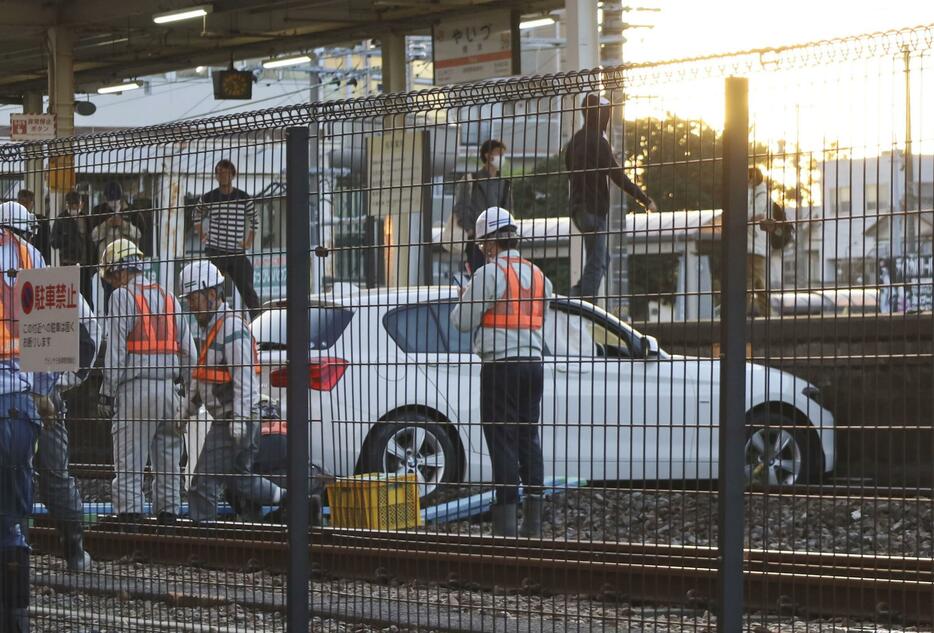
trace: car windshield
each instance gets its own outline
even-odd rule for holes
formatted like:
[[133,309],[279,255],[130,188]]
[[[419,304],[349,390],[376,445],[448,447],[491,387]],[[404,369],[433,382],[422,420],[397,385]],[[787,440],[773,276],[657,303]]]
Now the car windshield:
[[[335,344],[353,317],[353,311],[339,306],[322,306],[309,308],[310,350],[326,350]],[[259,350],[285,350],[287,345],[286,309],[274,308],[264,312],[252,322],[251,328]]]

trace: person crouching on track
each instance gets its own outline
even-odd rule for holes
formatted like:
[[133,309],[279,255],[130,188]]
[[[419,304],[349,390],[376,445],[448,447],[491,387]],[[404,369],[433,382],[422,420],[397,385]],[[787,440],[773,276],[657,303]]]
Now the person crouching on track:
[[481,404],[481,423],[491,456],[496,500],[492,510],[494,535],[516,536],[516,508],[520,478],[526,490],[520,536],[541,537],[543,458],[538,426],[543,388],[543,333],[548,300],[552,295],[552,284],[537,266],[522,258],[518,250],[517,224],[509,212],[499,207],[490,207],[477,218],[475,236],[488,263],[474,273],[451,314],[452,325],[462,332],[476,330],[473,347],[482,360],[480,392]]
[[153,512],[163,524],[172,524],[180,509],[180,461],[183,451],[184,403],[176,385],[188,383],[196,357],[196,348],[185,317],[175,296],[160,285],[147,279],[143,272],[143,254],[132,241],[119,239],[110,243],[103,251],[100,262],[100,275],[116,288],[109,300],[108,318],[104,321],[107,339],[103,378],[98,409],[101,418],[113,419],[112,427],[115,474],[112,493],[115,510],[125,522],[139,521],[144,511],[143,479],[146,462],[150,460],[154,475],[152,490]]
[[257,506],[283,504],[283,490],[262,476],[253,473],[253,465],[258,449],[260,425],[260,373],[255,341],[248,325],[240,313],[228,307],[224,301],[223,288],[225,279],[216,266],[206,259],[188,264],[181,272],[179,281],[180,295],[194,315],[200,327],[200,348],[196,367],[192,373],[191,402],[189,411],[195,410],[200,399],[213,419],[200,454],[189,491],[190,519],[199,522],[215,520],[220,493],[225,486],[238,500]]
[[30,550],[26,537],[27,521],[33,505],[33,491],[34,451],[41,424],[37,407],[50,408],[49,398],[55,379],[54,374],[21,371],[19,355],[19,333],[16,313],[15,280],[17,271],[27,268],[40,268],[46,266],[42,255],[28,240],[35,227],[35,216],[19,203],[10,201],[0,204],[0,269],[2,276],[0,283],[0,632],[29,633],[28,609],[30,592]]

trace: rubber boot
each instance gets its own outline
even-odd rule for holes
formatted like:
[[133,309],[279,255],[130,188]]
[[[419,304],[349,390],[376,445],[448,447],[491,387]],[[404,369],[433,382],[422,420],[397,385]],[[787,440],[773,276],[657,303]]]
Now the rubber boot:
[[520,536],[528,538],[541,538],[542,534],[542,523],[543,497],[540,495],[530,495],[523,497],[522,512],[522,520],[519,532]]
[[79,523],[67,525],[64,529],[64,557],[69,571],[76,572],[85,572],[90,570],[93,561],[91,557],[84,548],[83,539],[83,526]]
[[516,504],[497,504],[492,506],[493,531],[493,535],[498,536],[514,537],[517,536],[517,508]]
[[7,609],[0,606],[0,630],[3,633],[29,633],[30,629],[29,624],[28,610],[24,608],[14,609]]

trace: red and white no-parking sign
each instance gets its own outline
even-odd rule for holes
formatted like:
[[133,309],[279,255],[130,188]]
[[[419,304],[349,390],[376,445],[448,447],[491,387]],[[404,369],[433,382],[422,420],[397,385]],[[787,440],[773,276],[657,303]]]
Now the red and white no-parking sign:
[[64,267],[18,270],[15,287],[17,328],[18,330],[21,368],[25,371],[74,371],[79,369],[80,313],[80,274],[78,266]]

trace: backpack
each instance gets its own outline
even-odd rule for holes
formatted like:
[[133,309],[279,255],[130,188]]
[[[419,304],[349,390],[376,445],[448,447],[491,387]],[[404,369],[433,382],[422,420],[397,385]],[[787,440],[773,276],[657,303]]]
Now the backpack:
[[769,234],[769,243],[772,249],[781,250],[794,241],[795,233],[795,227],[793,223],[787,220],[787,216],[782,206],[772,201],[772,219],[775,225],[773,229]]

